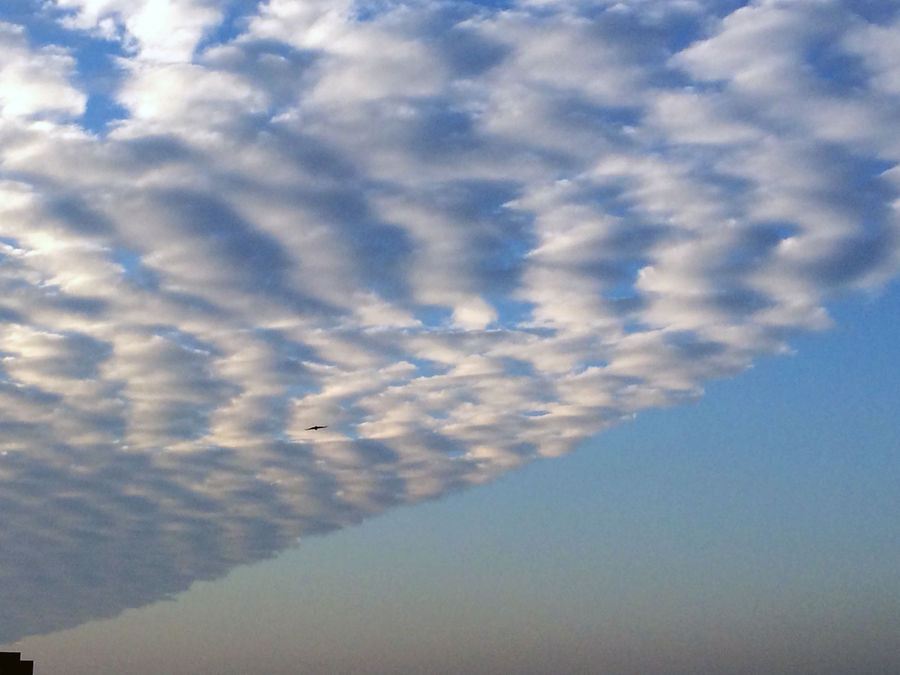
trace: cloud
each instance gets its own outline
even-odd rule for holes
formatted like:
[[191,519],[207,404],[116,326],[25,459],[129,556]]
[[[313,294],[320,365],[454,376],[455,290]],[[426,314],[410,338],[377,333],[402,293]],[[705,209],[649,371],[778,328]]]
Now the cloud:
[[0,115],[4,118],[30,118],[36,116],[76,115],[82,111],[85,104],[85,97],[68,83],[74,69],[74,61],[65,48],[49,46],[34,50],[29,49],[24,30],[21,26],[0,21],[0,57],[4,64],[0,77]]
[[[156,600],[293,545],[298,538],[337,529],[388,509],[484,482],[540,456],[554,456],[649,407],[674,405],[701,395],[705,381],[740,374],[760,355],[786,351],[791,335],[828,327],[827,300],[889,281],[900,267],[900,106],[894,50],[900,17],[887,3],[821,2],[509,2],[263,2],[64,0],[50,14],[9,16],[0,29],[0,496],[5,526],[0,534],[0,642],[62,628]],[[81,115],[96,82],[80,75],[96,41],[117,43],[116,115],[89,129]]]

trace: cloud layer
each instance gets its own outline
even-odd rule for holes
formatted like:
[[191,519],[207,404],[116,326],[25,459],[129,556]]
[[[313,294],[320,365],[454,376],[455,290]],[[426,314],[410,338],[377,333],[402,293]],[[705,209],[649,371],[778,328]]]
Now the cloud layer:
[[155,600],[292,545],[300,537],[344,526],[391,507],[483,482],[539,456],[554,456],[644,408],[676,404],[700,396],[705,381],[739,374],[759,355],[785,351],[791,334],[828,327],[825,301],[890,280],[900,265],[900,13],[893,2],[632,0],[398,1],[61,0],[0,17],[0,249],[0,642],[61,628]]

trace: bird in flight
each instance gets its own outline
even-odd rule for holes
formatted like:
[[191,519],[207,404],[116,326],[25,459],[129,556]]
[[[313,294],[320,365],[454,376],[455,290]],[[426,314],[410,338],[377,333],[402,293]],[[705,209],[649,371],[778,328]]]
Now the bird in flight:
[[327,428],[327,425],[315,425],[310,427],[306,428],[306,430],[313,430],[313,431]]

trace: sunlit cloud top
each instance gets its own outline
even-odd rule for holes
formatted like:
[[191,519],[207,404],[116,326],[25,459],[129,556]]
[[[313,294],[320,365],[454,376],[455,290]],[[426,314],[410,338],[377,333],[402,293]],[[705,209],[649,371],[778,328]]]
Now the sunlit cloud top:
[[695,399],[707,381],[739,374],[759,355],[784,352],[792,335],[829,326],[825,303],[852,291],[876,288],[896,274],[900,260],[900,12],[893,1],[763,0],[758,2],[645,0],[393,1],[60,0],[11,3],[0,11],[0,504],[0,641],[56,629],[154,600],[287,547],[304,535],[335,529],[395,506],[488,480],[537,457],[557,455],[643,409]]

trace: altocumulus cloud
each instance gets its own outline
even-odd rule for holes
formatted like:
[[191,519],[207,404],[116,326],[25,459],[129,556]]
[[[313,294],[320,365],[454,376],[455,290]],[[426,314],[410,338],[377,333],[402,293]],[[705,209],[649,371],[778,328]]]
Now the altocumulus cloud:
[[338,528],[390,508],[488,480],[537,457],[556,455],[642,409],[699,397],[705,381],[739,374],[759,355],[784,351],[792,334],[828,327],[827,299],[887,282],[900,264],[900,12],[892,0],[693,1],[639,0],[382,1],[60,0],[11,3],[0,15],[0,507],[0,642],[68,626],[155,600],[279,551],[306,535]]

